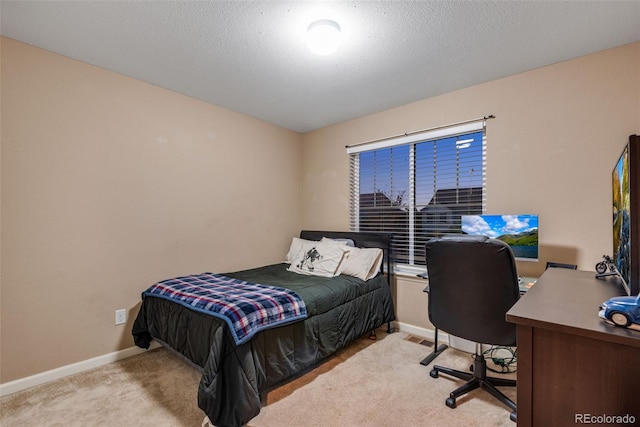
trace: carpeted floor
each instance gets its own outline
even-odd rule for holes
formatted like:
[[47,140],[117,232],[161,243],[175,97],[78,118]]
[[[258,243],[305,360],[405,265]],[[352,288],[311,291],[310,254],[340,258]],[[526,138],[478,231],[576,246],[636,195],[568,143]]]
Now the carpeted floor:
[[[485,391],[478,390],[458,399],[456,409],[447,408],[444,402],[450,392],[463,382],[441,375],[437,380],[429,376],[430,368],[418,364],[432,349],[407,339],[407,334],[400,332],[389,335],[379,331],[377,342],[362,338],[316,369],[269,394],[266,405],[258,416],[249,422],[249,427],[326,426],[516,426],[509,419],[509,410]],[[7,396],[0,400],[0,425],[5,426],[187,426],[201,426],[204,415],[197,405],[197,390],[200,374],[186,363],[162,348]],[[471,355],[449,348],[434,363],[468,371]],[[501,388],[509,397],[515,400],[515,388]],[[512,379],[515,374],[498,376]]]

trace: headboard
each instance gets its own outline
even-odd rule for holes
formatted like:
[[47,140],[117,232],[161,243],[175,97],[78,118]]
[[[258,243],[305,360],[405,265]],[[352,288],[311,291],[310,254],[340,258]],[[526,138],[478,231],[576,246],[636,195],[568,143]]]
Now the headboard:
[[390,286],[392,286],[391,275],[392,271],[391,266],[391,249],[392,233],[376,232],[355,232],[333,231],[322,231],[302,230],[299,238],[307,240],[320,240],[324,237],[335,239],[349,239],[353,240],[356,247],[367,248],[379,248],[383,250],[383,262],[381,266],[382,273],[386,267],[387,279]]

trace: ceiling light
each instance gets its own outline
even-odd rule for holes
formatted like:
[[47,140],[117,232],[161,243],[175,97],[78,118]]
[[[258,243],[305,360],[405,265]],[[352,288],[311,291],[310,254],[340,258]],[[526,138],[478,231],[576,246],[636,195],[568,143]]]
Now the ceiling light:
[[312,22],[307,29],[307,42],[311,51],[319,55],[327,55],[336,51],[340,44],[340,27],[337,22],[327,19],[322,19]]

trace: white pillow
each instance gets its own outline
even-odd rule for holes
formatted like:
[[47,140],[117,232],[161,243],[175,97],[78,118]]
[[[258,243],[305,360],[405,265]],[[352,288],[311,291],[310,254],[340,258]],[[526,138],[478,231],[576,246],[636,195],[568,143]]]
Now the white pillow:
[[318,241],[313,241],[309,240],[301,239],[297,237],[293,237],[289,250],[286,256],[285,262],[291,264],[293,260],[298,254],[298,253],[304,249],[309,249],[314,246],[318,244]]
[[[356,277],[366,281],[376,276],[383,261],[383,251],[379,248],[367,248],[347,247],[349,253],[345,255],[340,267],[340,273]],[[347,245],[341,240],[323,237],[321,241],[338,245]],[[350,239],[345,239],[352,242]]]
[[316,241],[314,245],[309,247],[305,244],[292,261],[288,270],[297,273],[308,275],[327,277],[333,277],[340,274],[341,264],[347,252],[346,246],[320,242]]
[[379,248],[350,248],[349,253],[343,261],[341,267],[341,274],[344,274],[354,276],[366,281],[376,276],[380,269],[383,259],[383,251]]

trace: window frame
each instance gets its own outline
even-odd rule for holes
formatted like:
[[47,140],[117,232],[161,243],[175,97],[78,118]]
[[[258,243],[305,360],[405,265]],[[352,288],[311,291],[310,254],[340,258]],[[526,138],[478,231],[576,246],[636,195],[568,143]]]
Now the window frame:
[[[409,199],[407,207],[408,211],[408,263],[392,262],[395,273],[413,275],[424,273],[426,266],[415,263],[416,217],[416,147],[419,143],[434,141],[481,132],[482,136],[482,175],[481,179],[482,187],[481,213],[486,213],[486,116],[485,118],[461,123],[368,142],[346,147],[349,155],[349,167],[350,205],[349,210],[351,231],[359,231],[361,227],[360,220],[360,153],[373,151],[386,148],[398,147],[404,145],[409,145]],[[460,178],[458,169],[455,177]]]

